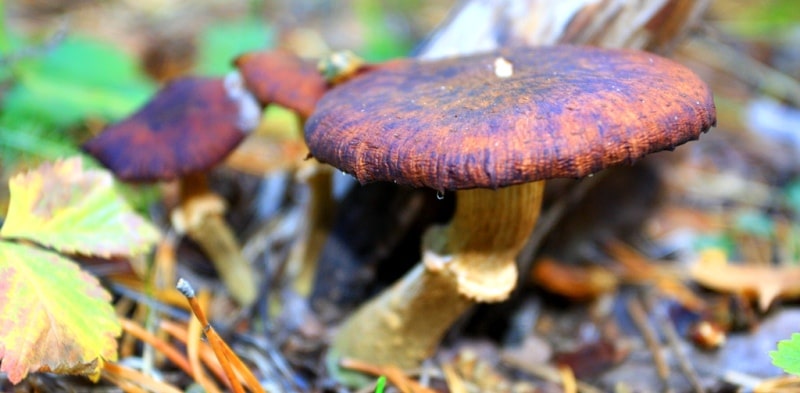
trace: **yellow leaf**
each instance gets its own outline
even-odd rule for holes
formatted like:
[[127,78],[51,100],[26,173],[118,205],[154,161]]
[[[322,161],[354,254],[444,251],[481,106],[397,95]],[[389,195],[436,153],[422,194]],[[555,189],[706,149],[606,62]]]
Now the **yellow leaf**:
[[46,371],[59,373],[85,375],[97,379],[105,360],[116,361],[117,336],[121,333],[121,328],[110,302],[111,297],[100,285],[96,278],[83,271],[73,262],[56,253],[29,246],[0,241],[0,359],[0,372],[6,372],[11,383],[17,383],[32,371]]
[[757,299],[761,310],[766,310],[776,298],[795,298],[800,297],[800,268],[791,266],[780,267],[748,265],[731,265],[720,259],[720,255],[704,253],[699,261],[690,268],[690,275],[693,280],[708,288],[722,292],[742,294]]
[[107,257],[112,255],[129,256],[149,250],[157,240],[159,235],[156,229],[133,211],[113,186],[112,176],[104,170],[83,170],[81,158],[73,158],[51,164],[44,164],[36,170],[16,176],[9,181],[10,195],[9,210],[0,235],[6,238],[26,239],[63,252],[77,253]]

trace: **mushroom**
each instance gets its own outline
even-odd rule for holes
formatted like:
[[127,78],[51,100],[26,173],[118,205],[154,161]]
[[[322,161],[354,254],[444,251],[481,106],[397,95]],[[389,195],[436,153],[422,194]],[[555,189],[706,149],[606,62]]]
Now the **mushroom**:
[[390,181],[409,186],[432,188],[440,194],[455,190],[456,210],[449,224],[428,229],[423,238],[422,261],[391,287],[362,306],[344,322],[333,341],[329,358],[352,357],[372,363],[412,367],[431,354],[450,325],[470,306],[478,302],[497,302],[506,299],[518,281],[515,259],[536,223],[545,179],[563,177],[582,178],[614,164],[629,164],[645,155],[693,140],[715,124],[715,108],[710,90],[693,72],[675,62],[644,52],[571,46],[518,48],[467,57],[427,62],[416,60],[395,61],[333,88],[319,101],[304,130],[311,155],[352,175],[360,182]]
[[[333,86],[361,73],[372,69],[373,65],[365,65],[361,59],[349,51],[335,52],[317,62],[305,60],[285,50],[278,49],[267,51],[246,53],[238,57],[234,63],[241,74],[249,91],[252,91],[262,105],[276,104],[293,111],[299,116],[301,126],[313,111],[318,100]],[[332,174],[330,168],[311,161],[305,161],[296,172],[296,176],[300,182],[307,185],[308,199],[303,227],[288,258],[286,275],[293,281],[293,286],[300,294],[309,294],[320,253],[327,238],[332,223],[335,206],[332,193]]]
[[296,112],[303,119],[307,118],[314,109],[317,102],[328,89],[328,82],[318,70],[315,63],[304,60],[285,50],[271,50],[273,51],[252,52],[241,55],[234,62],[242,77],[248,90],[252,92],[263,106],[274,103]]
[[179,180],[180,190],[180,206],[172,211],[172,222],[177,230],[186,234],[200,246],[213,262],[222,280],[234,298],[242,305],[252,304],[257,295],[256,279],[250,266],[241,253],[241,249],[231,229],[224,220],[225,202],[209,189],[205,173],[224,159],[260,121],[261,109],[255,99],[245,90],[238,73],[231,73],[225,79],[192,77],[178,79],[162,88],[155,97],[130,117],[107,128],[100,134],[83,145],[83,149],[111,170],[121,180],[132,182],[147,182]]

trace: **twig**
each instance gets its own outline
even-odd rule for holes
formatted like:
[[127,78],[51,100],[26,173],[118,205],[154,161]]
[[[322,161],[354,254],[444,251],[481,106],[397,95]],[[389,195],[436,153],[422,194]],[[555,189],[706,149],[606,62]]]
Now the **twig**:
[[[561,384],[563,381],[558,369],[554,367],[544,364],[538,364],[525,362],[521,362],[511,356],[501,355],[502,362],[511,367],[552,383]],[[577,392],[582,393],[603,393],[603,391],[598,388],[586,383],[577,380],[576,384]]]
[[562,387],[563,385],[563,393],[577,393],[577,384],[574,373],[570,367],[563,366],[559,367],[559,371]]
[[[187,353],[190,364],[195,373],[195,380],[207,393],[219,393],[220,391],[216,385],[206,374],[202,366],[199,354],[201,345],[201,336],[202,326],[197,318],[190,318],[187,330]],[[209,293],[204,291],[199,293],[197,301],[201,309],[206,309],[209,301]]]
[[394,366],[378,366],[357,360],[346,358],[342,358],[339,363],[341,367],[377,376],[386,376],[389,381],[403,393],[437,393],[433,390],[423,386],[417,382],[411,379],[401,370]]
[[444,374],[448,389],[452,393],[467,393],[468,391],[462,379],[456,372],[452,365],[446,363],[442,365],[442,370]]
[[[265,337],[256,338],[246,334],[236,335],[242,341],[249,344],[253,351],[266,354],[265,362],[271,363],[271,368],[274,368],[284,384],[288,384],[292,389],[299,390],[304,390],[296,380],[296,377],[291,370],[289,365],[286,360],[282,355],[275,347],[270,340]],[[265,373],[274,375],[275,371],[267,370],[266,366],[261,368]]]
[[706,37],[697,37],[687,41],[680,51],[702,63],[733,76],[745,83],[765,93],[781,100],[785,100],[795,106],[800,106],[800,83],[791,77],[746,55],[741,54],[726,44],[709,38],[707,33]]
[[642,335],[646,344],[652,355],[654,364],[656,368],[657,374],[665,389],[668,389],[668,385],[669,369],[663,356],[660,350],[660,344],[658,340],[657,335],[653,327],[649,324],[647,314],[641,302],[638,298],[631,298],[627,304],[628,311],[638,329]]
[[186,280],[179,279],[176,287],[187,299],[193,312],[202,325],[206,336],[223,368],[231,384],[233,391],[237,393],[244,393],[244,389],[236,374],[236,371],[245,381],[251,390],[257,393],[265,393],[259,382],[242,361],[219,336],[210,324],[196,298],[194,290]]
[[686,354],[681,349],[681,341],[672,321],[667,317],[661,308],[657,307],[656,300],[656,296],[651,293],[647,293],[645,297],[645,302],[651,310],[652,310],[658,326],[661,326],[666,337],[668,344],[676,358],[679,366],[682,372],[689,382],[696,393],[703,393],[705,390],[702,385],[699,378]]
[[167,342],[159,338],[147,331],[134,321],[124,318],[120,318],[120,322],[124,330],[135,337],[151,345],[166,356],[166,357],[190,376],[194,378],[193,372],[187,358]]
[[204,328],[204,332],[226,375],[234,393],[245,393],[244,389],[236,375],[221,345],[221,339],[210,324],[196,300],[194,290],[188,282],[181,278],[177,282],[176,288],[186,297],[193,312]]
[[[224,372],[210,346],[206,343],[201,343],[200,349],[200,358],[206,366],[217,379],[230,389],[230,385]],[[158,327],[188,346],[189,342],[188,335],[188,331],[186,327],[169,320],[161,320]],[[198,331],[198,339],[200,335]]]
[[[590,189],[596,185],[605,176],[608,171],[603,171],[583,179],[576,183],[574,187],[570,188],[565,197],[560,198],[551,205],[547,210],[542,212],[537,222],[533,232],[517,258],[520,274],[518,280],[523,281],[528,279],[532,264],[535,256],[543,240],[558,223],[564,215],[573,206],[583,198]],[[524,286],[517,285],[518,290]]]
[[[107,363],[104,364],[103,374],[106,378],[115,382],[122,389],[128,392],[143,392],[147,391],[169,393],[179,393],[182,391],[169,384],[154,379],[148,375],[133,369],[128,368],[115,363]],[[126,382],[136,386],[131,386],[125,383]]]

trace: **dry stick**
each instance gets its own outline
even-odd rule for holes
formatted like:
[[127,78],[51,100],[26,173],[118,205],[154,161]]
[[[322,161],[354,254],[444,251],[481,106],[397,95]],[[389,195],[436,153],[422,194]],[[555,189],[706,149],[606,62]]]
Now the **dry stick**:
[[571,368],[566,366],[561,366],[563,367],[559,367],[559,372],[561,379],[564,393],[577,393],[577,384],[576,379],[574,373]]
[[228,360],[232,362],[235,369],[241,378],[242,377],[247,385],[255,392],[260,393],[265,393],[260,383],[241,359],[228,345],[224,340],[220,340],[222,350]]
[[[230,385],[225,374],[223,369],[210,346],[204,343],[200,347],[200,358],[206,366],[216,378],[226,386],[226,388],[230,389]],[[160,328],[188,346],[189,342],[188,337],[188,330],[183,326],[169,320],[161,320],[159,326]],[[196,335],[199,339],[200,335],[200,331],[199,330]]]
[[[135,352],[136,338],[129,334],[124,334],[120,340],[118,353],[120,358],[124,358],[130,356]],[[135,300],[127,297],[122,297],[116,302],[115,309],[116,315],[128,315],[133,311],[136,304]]]
[[702,393],[705,391],[690,361],[680,347],[680,338],[672,322],[656,305],[656,296],[649,292],[645,295],[645,304],[652,310],[657,322],[658,326],[661,326],[665,334],[668,343],[678,362],[680,369],[689,382],[696,393]]
[[179,279],[177,287],[182,294],[186,296],[192,310],[199,321],[203,324],[206,335],[226,374],[229,378],[234,377],[231,381],[234,390],[238,387],[243,389],[239,380],[234,371],[242,378],[251,390],[257,393],[266,393],[257,379],[249,369],[227,344],[224,340],[222,340],[207,320],[203,311],[194,295],[194,290],[186,280]]
[[196,317],[203,324],[205,334],[221,365],[231,385],[232,390],[236,393],[245,393],[244,389],[233,370],[231,365],[227,358],[220,342],[222,341],[208,321],[204,313],[197,303],[194,290],[188,282],[181,278],[177,282],[176,287],[187,299],[192,310]]
[[107,372],[103,372],[103,378],[104,378],[112,383],[125,393],[148,393],[146,390],[140,387],[131,381],[125,379],[117,375],[112,374]]
[[457,373],[452,365],[447,363],[441,365],[441,368],[444,374],[448,389],[452,393],[467,393],[468,391],[463,380]]
[[133,369],[113,363],[105,363],[103,371],[105,377],[116,382],[130,383],[137,386],[130,386],[126,384],[124,387],[120,386],[123,390],[132,392],[145,391],[168,393],[179,393],[182,391],[169,384],[157,380],[148,375]]
[[660,350],[657,335],[653,327],[649,324],[646,312],[641,302],[638,298],[631,298],[626,305],[629,313],[644,339],[646,344],[652,355],[654,363],[656,367],[657,374],[665,389],[668,389],[668,384],[669,370],[665,360]]
[[738,52],[729,45],[707,37],[711,34],[706,34],[706,37],[696,37],[688,41],[680,50],[682,52],[702,63],[727,73],[775,98],[786,101],[795,106],[800,106],[800,82],[776,69]]
[[[202,326],[197,318],[190,318],[187,330],[187,353],[190,364],[195,373],[195,381],[202,386],[205,391],[209,393],[219,393],[220,391],[218,387],[207,375],[202,367],[199,355],[200,351]],[[207,309],[209,301],[209,292],[205,291],[201,291],[198,295],[197,301],[201,309]]]
[[355,359],[346,358],[342,358],[339,363],[341,367],[376,376],[384,375],[395,387],[403,393],[436,393],[433,389],[428,388],[411,379],[400,369],[394,366],[378,366]]
[[[283,378],[283,383],[288,384],[293,390],[302,390],[298,384],[294,379],[292,372],[285,358],[275,348],[273,344],[269,340],[264,338],[258,339],[248,335],[241,336],[241,340],[249,344],[257,351],[262,348],[267,357],[265,361],[271,362],[271,367],[277,370],[278,375]],[[271,374],[275,371],[268,371]],[[266,366],[261,369],[266,370]]]
[[[546,364],[539,364],[524,362],[518,360],[511,356],[501,355],[501,359],[504,364],[528,374],[556,384],[561,384],[563,381],[558,369]],[[578,381],[576,383],[577,392],[582,393],[602,393],[602,390],[586,383]]]
[[[521,251],[517,258],[520,274],[518,279],[521,283],[529,279],[529,274],[535,257],[542,242],[569,209],[580,201],[592,187],[593,187],[604,177],[608,171],[603,171],[580,180],[575,186],[570,189],[565,197],[557,199],[549,208],[541,213],[533,232],[529,238],[525,246]],[[519,290],[525,286],[518,285],[516,290]]]
[[147,331],[134,321],[124,318],[120,318],[120,322],[124,330],[135,337],[151,345],[165,355],[166,357],[190,376],[194,378],[193,372],[188,360],[185,356],[167,342],[159,338]]

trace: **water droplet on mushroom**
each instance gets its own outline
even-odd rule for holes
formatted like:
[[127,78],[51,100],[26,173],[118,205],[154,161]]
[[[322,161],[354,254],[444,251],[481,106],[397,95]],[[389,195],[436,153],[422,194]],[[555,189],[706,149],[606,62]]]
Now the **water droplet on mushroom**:
[[437,191],[436,194],[436,198],[439,200],[443,200],[445,196],[445,195],[444,191]]

